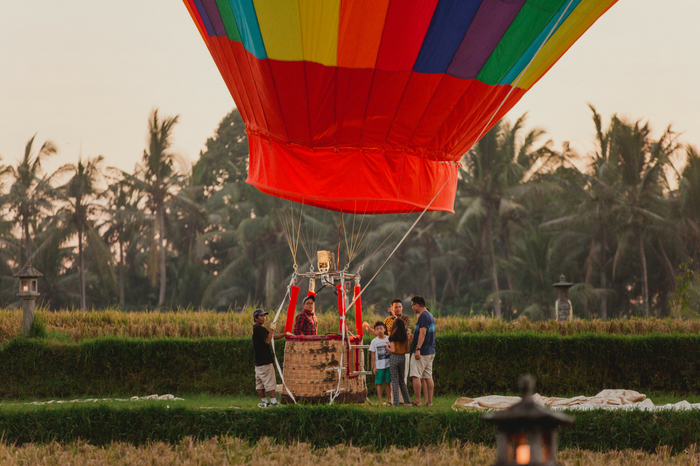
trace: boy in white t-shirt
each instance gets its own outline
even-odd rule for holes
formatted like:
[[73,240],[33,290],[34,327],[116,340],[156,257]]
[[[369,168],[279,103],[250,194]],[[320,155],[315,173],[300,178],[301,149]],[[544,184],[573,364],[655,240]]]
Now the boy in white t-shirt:
[[371,342],[369,350],[372,355],[372,370],[375,375],[375,381],[380,407],[382,404],[382,385],[384,386],[386,395],[387,402],[390,403],[391,398],[390,393],[390,384],[391,380],[390,376],[389,357],[390,355],[388,350],[389,340],[386,334],[386,328],[383,322],[377,321],[374,325],[374,329],[377,335]]

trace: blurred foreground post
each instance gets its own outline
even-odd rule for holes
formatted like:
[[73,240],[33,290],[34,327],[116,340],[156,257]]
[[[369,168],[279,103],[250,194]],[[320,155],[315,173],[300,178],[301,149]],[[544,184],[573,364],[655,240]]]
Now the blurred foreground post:
[[535,402],[532,396],[534,392],[535,382],[533,377],[529,375],[523,375],[519,383],[522,394],[522,400],[506,410],[489,412],[481,416],[483,420],[496,424],[498,429],[497,438],[497,459],[493,466],[514,466],[518,465],[557,466],[556,456],[557,450],[557,430],[560,425],[571,425],[574,421],[573,416],[551,411]]
[[22,298],[23,318],[23,332],[25,336],[29,335],[34,319],[34,312],[36,304],[36,300],[40,295],[38,292],[38,278],[44,275],[37,270],[28,262],[26,266],[19,272],[13,275],[19,279],[19,290],[18,297]]

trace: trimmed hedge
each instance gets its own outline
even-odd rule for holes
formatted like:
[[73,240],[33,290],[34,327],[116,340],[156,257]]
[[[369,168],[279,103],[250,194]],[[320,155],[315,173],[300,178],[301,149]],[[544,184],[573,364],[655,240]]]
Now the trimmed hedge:
[[464,334],[438,338],[438,354],[435,361],[436,385],[445,392],[478,395],[515,391],[521,373],[531,373],[537,378],[537,392],[549,395],[593,395],[604,389],[622,388],[644,392],[669,393],[683,396],[700,393],[700,335],[658,335],[636,336],[604,335],[545,336],[534,334],[514,335]]
[[[495,427],[480,420],[480,412],[422,412],[416,409],[367,410],[355,407],[322,406],[312,407],[293,406],[266,410],[251,409],[199,410],[183,408],[148,407],[133,409],[102,406],[78,406],[67,409],[48,409],[14,412],[0,412],[0,437],[7,443],[20,445],[31,442],[47,443],[53,441],[68,443],[81,439],[97,446],[117,441],[139,444],[156,441],[175,443],[188,436],[201,440],[223,435],[236,436],[253,442],[266,435],[282,443],[301,441],[320,447],[346,443],[380,449],[390,446],[411,447],[441,443],[454,440],[495,445]],[[631,449],[652,452],[664,444],[677,453],[700,441],[700,411],[675,412],[609,411],[598,410],[572,413],[577,417],[574,426],[560,430],[559,448],[577,448],[596,451]]]
[[[554,395],[579,394],[592,395],[605,388],[623,388],[646,392],[674,394],[681,396],[700,393],[700,335],[609,336],[595,335],[560,336],[524,334],[455,334],[438,336],[437,354],[434,365],[436,393],[475,396],[498,393],[513,393],[521,374],[530,372],[537,378],[537,389],[541,394]],[[0,398],[20,399],[57,397],[139,395],[157,393],[187,394],[191,393],[234,394],[254,392],[253,350],[250,339],[149,339],[101,338],[72,344],[30,339],[15,339],[0,348]],[[283,363],[284,341],[275,342],[278,356]],[[373,377],[368,377],[368,389],[374,394]]]
[[[15,339],[0,350],[0,397],[17,399],[86,396],[130,395],[161,393],[200,393],[225,394],[254,393],[254,354],[250,339],[139,339],[102,338],[74,344],[61,344],[39,340]],[[276,348],[279,356],[283,356],[284,342],[278,340]]]

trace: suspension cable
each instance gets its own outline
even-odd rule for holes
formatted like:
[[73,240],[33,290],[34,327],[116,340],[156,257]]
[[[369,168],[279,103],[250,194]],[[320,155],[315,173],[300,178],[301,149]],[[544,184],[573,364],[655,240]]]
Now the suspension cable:
[[[288,207],[282,200],[282,214],[280,217],[280,222],[294,262],[294,268],[295,272],[298,270],[297,257],[298,246],[300,241],[300,233],[304,206],[303,202],[301,205],[298,222],[292,206]],[[278,207],[278,213],[280,210]]]
[[450,180],[448,176],[448,178],[439,189],[431,200],[411,226],[393,250],[381,265],[377,271],[362,289],[359,294],[357,294],[346,309],[346,313],[353,307],[355,303],[360,297],[364,293],[380,272],[389,260],[394,254],[409,235],[415,227]]

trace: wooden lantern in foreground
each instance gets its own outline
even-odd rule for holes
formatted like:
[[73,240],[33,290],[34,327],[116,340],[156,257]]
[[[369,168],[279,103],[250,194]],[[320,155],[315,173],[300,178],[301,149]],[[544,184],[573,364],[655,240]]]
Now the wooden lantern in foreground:
[[574,423],[574,417],[565,414],[554,412],[534,402],[532,398],[535,384],[532,376],[524,375],[521,379],[519,384],[523,394],[521,401],[506,410],[487,413],[482,416],[483,420],[497,424],[498,429],[497,440],[497,458],[494,466],[530,465],[553,466],[557,465],[556,459],[557,443],[557,428],[561,425],[566,425]]

